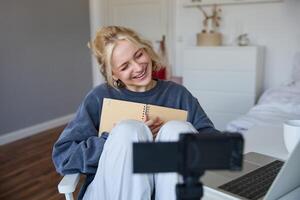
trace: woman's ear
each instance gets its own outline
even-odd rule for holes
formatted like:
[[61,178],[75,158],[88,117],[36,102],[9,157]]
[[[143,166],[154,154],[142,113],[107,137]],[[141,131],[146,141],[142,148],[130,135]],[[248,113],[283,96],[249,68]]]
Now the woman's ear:
[[113,80],[117,81],[119,79],[114,75],[112,75]]

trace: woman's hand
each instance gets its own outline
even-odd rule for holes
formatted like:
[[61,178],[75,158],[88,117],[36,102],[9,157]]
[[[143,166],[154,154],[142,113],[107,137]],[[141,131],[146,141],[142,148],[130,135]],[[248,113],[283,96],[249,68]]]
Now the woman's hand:
[[157,135],[158,132],[163,124],[163,121],[158,117],[153,118],[155,119],[149,119],[147,115],[145,119],[144,118],[144,123],[149,127],[152,133],[153,137],[153,139],[155,139]]

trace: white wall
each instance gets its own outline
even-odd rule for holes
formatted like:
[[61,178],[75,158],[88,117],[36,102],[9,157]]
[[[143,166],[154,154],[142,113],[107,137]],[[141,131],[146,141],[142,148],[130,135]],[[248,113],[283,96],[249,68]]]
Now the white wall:
[[[285,0],[284,2],[278,3],[245,4],[227,5],[221,6],[222,10],[222,18],[220,31],[224,34],[224,45],[232,45],[234,38],[238,35],[245,32],[249,35],[252,44],[266,46],[265,70],[264,89],[277,86],[289,80],[292,66],[292,61],[293,55],[297,50],[300,51],[300,1],[296,0]],[[199,9],[195,8],[184,8],[182,4],[182,0],[177,0],[175,19],[175,41],[176,53],[174,71],[175,75],[181,75],[182,67],[182,49],[186,46],[196,45],[196,33],[201,31],[202,27],[202,15]],[[205,7],[206,10],[210,10],[210,7]]]

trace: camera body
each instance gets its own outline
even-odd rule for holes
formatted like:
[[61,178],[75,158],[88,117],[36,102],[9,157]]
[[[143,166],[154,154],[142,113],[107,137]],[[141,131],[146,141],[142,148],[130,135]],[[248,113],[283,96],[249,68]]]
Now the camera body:
[[203,133],[199,134],[191,133],[187,133],[181,134],[178,142],[151,142],[133,143],[133,173],[151,173],[176,172],[183,176],[183,183],[178,183],[176,188],[177,199],[189,199],[189,200],[201,198],[203,194],[202,185],[199,181],[200,177],[204,174],[205,170],[222,170],[226,169],[231,170],[241,170],[242,166],[244,141],[242,135],[238,133],[218,132],[214,133]]

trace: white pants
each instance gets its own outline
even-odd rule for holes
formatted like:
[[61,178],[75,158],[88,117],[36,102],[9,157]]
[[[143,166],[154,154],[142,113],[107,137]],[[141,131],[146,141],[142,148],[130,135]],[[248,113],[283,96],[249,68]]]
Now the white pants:
[[[132,142],[153,141],[152,133],[148,127],[142,122],[131,120],[120,121],[112,130],[106,142],[101,156],[99,162],[97,171],[94,179],[88,187],[83,198],[85,200],[150,200],[155,186],[155,200],[176,200],[175,187],[178,180],[178,173],[145,174],[133,174],[132,157]],[[174,121],[170,121],[162,126],[156,138],[156,141],[178,141],[180,133],[191,132],[197,132],[195,128],[188,122]]]

